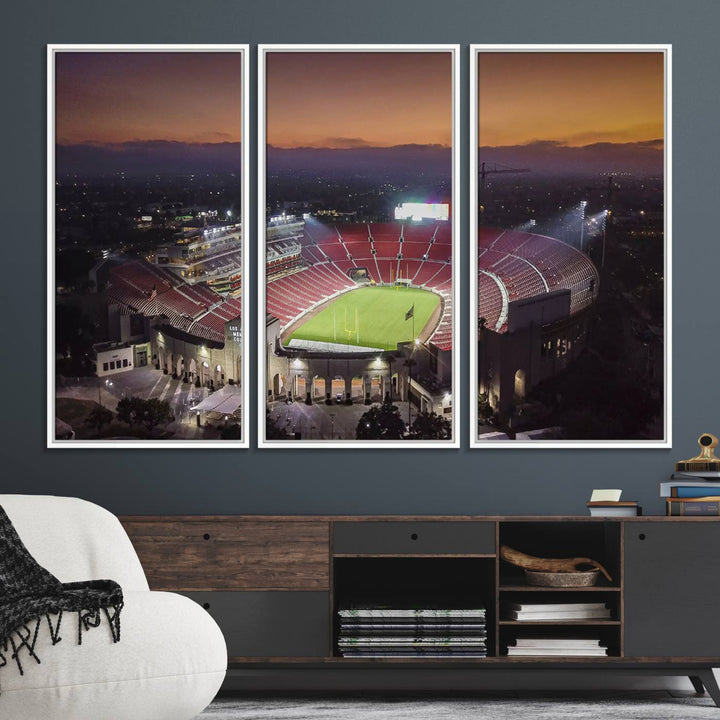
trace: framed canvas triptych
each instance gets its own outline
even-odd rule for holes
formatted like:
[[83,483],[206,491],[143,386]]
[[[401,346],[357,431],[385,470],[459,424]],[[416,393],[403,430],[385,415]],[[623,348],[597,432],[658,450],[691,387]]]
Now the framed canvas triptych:
[[[257,439],[259,448],[459,448],[463,399],[470,399],[470,448],[549,447],[670,447],[670,46],[472,45],[470,49],[469,241],[460,235],[460,45],[259,45],[257,107],[250,106],[248,45],[81,46],[48,48],[48,447],[250,447],[249,367],[257,362]],[[250,119],[257,116],[258,186],[256,232],[250,235]],[[460,287],[469,280],[468,345],[460,340]],[[256,348],[249,333],[251,301],[258,303]],[[469,351],[470,382],[460,377],[460,352]],[[469,252],[469,270],[459,265]]]

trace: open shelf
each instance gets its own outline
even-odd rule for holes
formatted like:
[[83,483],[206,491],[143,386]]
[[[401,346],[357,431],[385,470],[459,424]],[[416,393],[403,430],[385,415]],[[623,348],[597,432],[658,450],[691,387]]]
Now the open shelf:
[[[619,621],[568,621],[563,623],[547,622],[528,623],[515,621],[502,621],[499,627],[499,657],[509,661],[524,662],[540,657],[549,662],[579,662],[606,661],[611,658],[621,657],[621,640],[619,632]],[[597,641],[607,651],[607,655],[508,655],[507,646],[513,646],[519,638],[527,640],[551,638],[555,641],[566,639],[591,639]]]
[[[498,521],[496,552],[458,555],[434,554],[412,555],[390,554],[335,554],[333,558],[333,653],[335,661],[353,663],[463,663],[497,661],[527,663],[538,657],[547,662],[577,663],[602,662],[622,657],[622,615],[623,605],[621,549],[621,527],[619,523],[601,520],[590,523],[577,519],[560,523],[533,518],[523,523]],[[340,629],[337,612],[340,608],[381,607],[393,608],[469,608],[481,606],[486,608],[487,658],[457,657],[342,657],[338,644]],[[506,545],[538,557],[589,557],[599,562],[610,572],[612,583],[601,575],[595,586],[558,588],[528,585],[521,569],[499,560],[499,545]],[[526,637],[553,638],[597,638],[608,650],[608,656],[509,656],[506,648],[517,639]],[[527,620],[504,619],[510,603],[562,604],[579,602],[603,603],[610,608],[610,618]]]
[[[598,579],[598,583],[586,590],[606,588],[620,589],[621,583],[621,525],[616,522],[601,522],[597,523],[569,522],[563,523],[535,521],[524,523],[500,523],[499,532],[500,545],[506,545],[524,553],[540,557],[553,558],[587,557],[599,562],[606,568],[612,579],[610,583],[602,574]],[[538,590],[536,586],[527,586],[522,570],[504,561],[500,561],[500,588],[515,586],[521,589]]]
[[[492,557],[339,557],[335,556],[333,562],[333,654],[339,658],[338,640],[340,627],[337,613],[340,608],[358,608],[362,607],[464,609],[485,607],[487,654],[495,654],[497,624],[495,576],[496,558]],[[349,661],[411,660],[434,661],[442,660],[467,661],[472,657],[384,658],[342,658]]]
[[[535,661],[569,663],[605,663],[622,657],[622,621],[623,601],[621,549],[622,545],[622,528],[618,523],[608,522],[587,523],[581,522],[554,523],[533,520],[527,523],[499,523],[499,543],[538,557],[554,558],[587,557],[601,563],[612,577],[612,583],[600,574],[596,585],[585,587],[549,587],[528,585],[522,569],[499,560],[497,658],[510,663],[531,663]],[[589,603],[604,603],[610,610],[610,618],[527,620],[506,619],[509,604],[562,604]],[[507,655],[508,649],[519,638],[558,639],[585,638],[598,640],[607,651],[605,656],[583,655]]]

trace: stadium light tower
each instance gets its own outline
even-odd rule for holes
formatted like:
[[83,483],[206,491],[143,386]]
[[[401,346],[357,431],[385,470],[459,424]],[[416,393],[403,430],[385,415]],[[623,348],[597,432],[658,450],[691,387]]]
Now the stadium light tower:
[[607,208],[603,212],[603,239],[602,246],[601,265],[601,269],[604,269],[605,260],[606,242],[607,232],[608,216],[610,212]]
[[584,235],[585,217],[586,207],[588,203],[585,199],[580,202],[580,234],[579,249],[584,252]]

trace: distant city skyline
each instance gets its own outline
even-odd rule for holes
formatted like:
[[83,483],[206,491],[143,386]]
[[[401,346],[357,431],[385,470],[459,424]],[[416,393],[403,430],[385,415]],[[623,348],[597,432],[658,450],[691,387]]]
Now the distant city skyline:
[[314,148],[351,149],[366,147],[387,147],[412,144],[450,146],[452,142],[452,54],[448,52],[382,52],[361,51],[357,52],[267,52],[267,144],[281,148],[310,147]]
[[110,146],[157,141],[188,143],[239,143],[242,138],[242,56],[240,52],[125,52],[110,51],[106,52],[59,52],[55,54],[56,80],[55,96],[56,140],[59,145],[97,144]]
[[506,147],[551,142],[570,147],[579,147],[601,143],[626,144],[662,141],[664,137],[664,57],[662,52],[481,52],[478,56],[478,84],[479,146],[484,147]]

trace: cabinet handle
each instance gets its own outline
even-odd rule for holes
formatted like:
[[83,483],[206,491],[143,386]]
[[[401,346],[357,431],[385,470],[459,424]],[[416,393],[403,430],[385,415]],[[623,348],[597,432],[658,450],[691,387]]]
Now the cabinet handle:
[[646,535],[644,533],[640,533],[638,536],[639,540],[643,541],[644,540],[646,539]]
[[210,608],[210,603],[206,602],[204,603],[203,604],[203,608],[207,610],[211,609]]
[[412,533],[410,537],[412,538],[410,539],[414,541],[418,539],[418,534],[416,533]]
[[206,541],[210,539],[210,534],[206,533],[203,536],[204,540],[206,540]]

